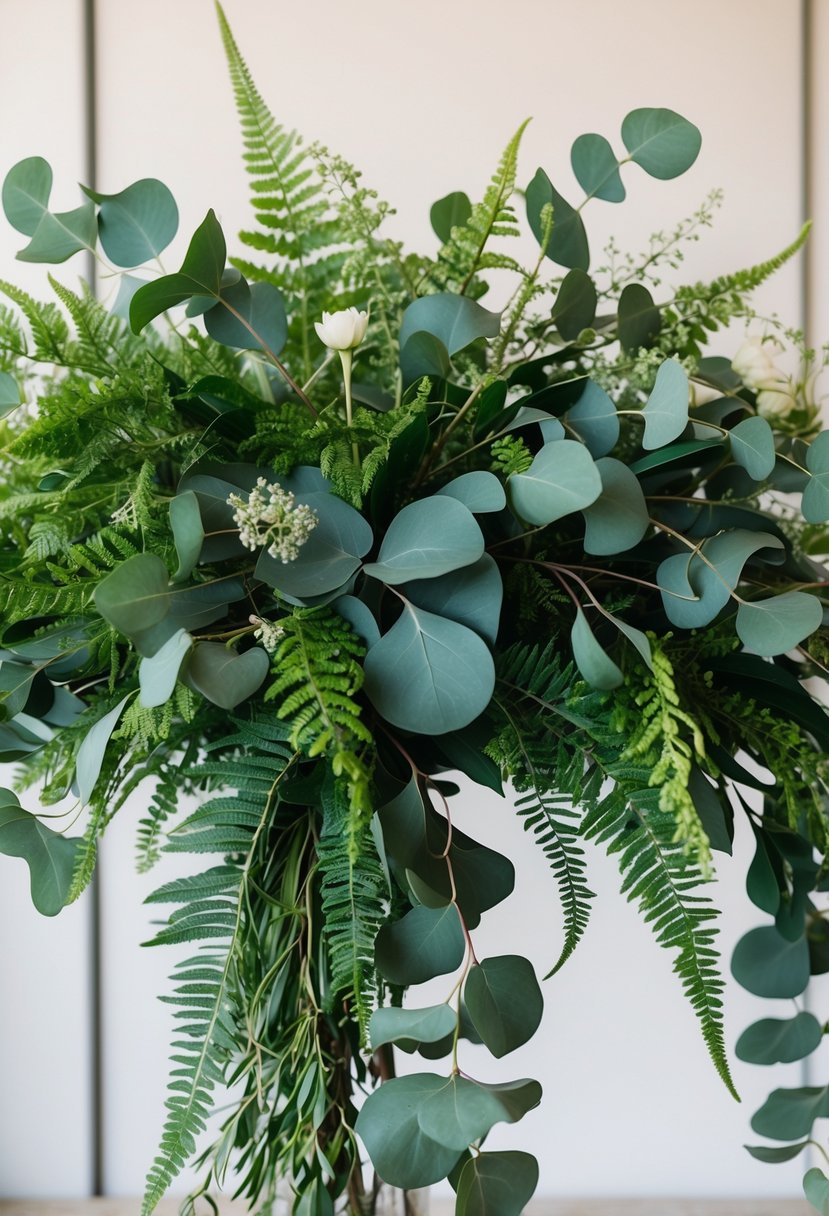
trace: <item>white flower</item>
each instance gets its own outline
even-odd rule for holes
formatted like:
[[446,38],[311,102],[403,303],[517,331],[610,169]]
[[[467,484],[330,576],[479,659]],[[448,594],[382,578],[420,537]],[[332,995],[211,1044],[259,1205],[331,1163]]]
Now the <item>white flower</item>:
[[284,637],[284,628],[280,625],[252,614],[249,618],[249,622],[257,627],[254,631],[254,636],[269,654],[273,654],[277,648],[280,640]]
[[797,402],[793,392],[791,382],[783,381],[779,386],[772,388],[764,388],[757,394],[756,405],[758,414],[770,421],[777,421],[787,418],[797,407]]
[[231,494],[226,501],[234,508],[233,517],[239,529],[241,543],[247,548],[253,550],[267,546],[269,555],[285,564],[297,559],[300,549],[318,523],[317,513],[306,505],[295,505],[295,495],[276,484],[268,484],[264,477],[260,477],[247,498],[237,494]]
[[773,388],[786,381],[784,375],[774,362],[774,357],[782,353],[782,347],[774,339],[762,338],[756,336],[746,340],[732,360],[732,368],[741,378],[746,387],[753,389]]
[[349,351],[359,346],[365,337],[369,319],[368,313],[352,307],[332,313],[323,312],[322,322],[315,322],[315,329],[321,341],[330,349],[340,351]]

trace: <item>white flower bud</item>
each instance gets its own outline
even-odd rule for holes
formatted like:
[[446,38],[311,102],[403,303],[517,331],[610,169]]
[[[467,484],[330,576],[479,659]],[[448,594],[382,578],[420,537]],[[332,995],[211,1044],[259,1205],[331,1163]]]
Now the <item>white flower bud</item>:
[[315,329],[321,341],[330,349],[340,351],[352,350],[361,344],[365,337],[369,319],[368,313],[352,307],[332,313],[323,312],[322,322],[315,322]]
[[755,336],[745,341],[732,360],[732,368],[739,375],[746,387],[753,389],[772,386],[781,382],[782,374],[773,362],[774,357],[782,352],[782,347],[774,339],[765,339]]
[[770,421],[786,419],[797,407],[797,401],[791,390],[791,382],[784,381],[777,387],[764,388],[757,394],[756,405],[758,414]]

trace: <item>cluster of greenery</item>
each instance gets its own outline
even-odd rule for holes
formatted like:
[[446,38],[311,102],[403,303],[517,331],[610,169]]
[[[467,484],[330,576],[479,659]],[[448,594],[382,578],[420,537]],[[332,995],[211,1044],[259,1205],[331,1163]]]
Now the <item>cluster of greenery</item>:
[[[114,305],[50,279],[57,301],[42,304],[7,282],[0,317],[0,756],[66,818],[22,809],[19,792],[0,790],[0,851],[27,860],[36,908],[51,916],[85,890],[105,826],[139,787],[146,802],[138,834],[138,865],[149,868],[162,852],[190,855],[190,872],[160,887],[150,902],[174,908],[153,943],[191,946],[175,970],[176,1037],[166,1122],[143,1206],[148,1214],[198,1147],[204,1194],[227,1183],[261,1212],[287,1193],[295,1216],[374,1213],[384,1184],[406,1193],[449,1177],[461,1216],[520,1216],[535,1189],[539,1169],[530,1154],[482,1147],[494,1124],[519,1120],[542,1100],[536,1080],[494,1084],[463,1069],[468,1041],[501,1058],[532,1038],[542,1016],[543,994],[531,962],[517,954],[479,958],[473,940],[482,915],[508,897],[516,880],[512,861],[452,825],[453,771],[517,800],[518,819],[548,857],[564,920],[554,974],[583,938],[592,905],[583,841],[600,842],[619,859],[623,890],[669,951],[717,1071],[733,1091],[724,1039],[715,908],[706,894],[714,851],[730,852],[735,815],[745,816],[758,841],[747,892],[775,922],[746,936],[732,960],[736,977],[759,996],[796,997],[829,963],[829,938],[814,893],[825,889],[829,721],[815,694],[829,667],[823,600],[829,513],[829,433],[818,434],[808,354],[797,407],[773,426],[728,360],[704,354],[711,333],[750,311],[749,294],[801,244],[757,267],[653,297],[659,266],[679,264],[682,241],[710,221],[710,205],[638,260],[617,257],[592,275],[583,204],[624,200],[623,170],[674,179],[697,159],[700,132],[669,109],[633,110],[621,127],[622,157],[597,133],[575,140],[571,165],[586,198],[574,208],[539,168],[521,197],[515,182],[522,127],[508,145],[479,203],[453,192],[432,207],[437,254],[410,254],[382,233],[388,209],[343,160],[281,128],[263,103],[220,11],[257,225],[240,236],[250,256],[229,261],[220,224],[209,211],[175,274],[157,260],[177,231],[177,205],[164,185],[149,178],[60,214],[50,210],[51,169],[38,157],[14,165],[2,187],[5,216],[28,240],[21,259],[55,264],[89,250],[122,276]],[[823,1089],[777,1091],[754,1119],[757,1132],[796,1145],[750,1150],[767,1161],[798,1153],[829,1104]],[[761,1064],[800,1058],[821,1041],[821,1023],[802,1011],[789,1021],[760,1021],[741,1037],[737,1055]],[[366,338],[342,361],[315,334],[322,311],[369,310]],[[540,251],[528,270],[508,252],[524,210]],[[219,1090],[230,1102],[209,1146],[197,1145]],[[503,312],[482,305],[491,277],[515,284]],[[422,1008],[416,986],[446,975],[446,1000]],[[828,1211],[829,1179],[813,1169],[806,1186],[819,1211]],[[423,1057],[420,1070],[396,1077],[395,1050]],[[262,541],[251,551],[243,518]]]

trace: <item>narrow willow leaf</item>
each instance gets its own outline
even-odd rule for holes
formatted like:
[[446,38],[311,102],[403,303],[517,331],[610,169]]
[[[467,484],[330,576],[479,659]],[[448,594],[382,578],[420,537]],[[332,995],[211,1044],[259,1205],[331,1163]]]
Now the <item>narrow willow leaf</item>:
[[126,696],[110,711],[91,726],[86,733],[77,754],[76,763],[75,788],[80,801],[84,805],[88,804],[100,774],[107,746],[111,736],[132,694]]

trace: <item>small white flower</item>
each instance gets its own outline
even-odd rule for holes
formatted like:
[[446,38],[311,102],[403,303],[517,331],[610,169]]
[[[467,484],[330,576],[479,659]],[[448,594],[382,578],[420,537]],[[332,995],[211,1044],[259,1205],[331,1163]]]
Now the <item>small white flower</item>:
[[282,626],[275,622],[270,621],[252,614],[249,618],[250,623],[257,626],[254,632],[254,636],[269,654],[273,654],[276,650],[279,642],[284,636],[284,630]]
[[234,508],[233,518],[239,529],[241,543],[250,550],[266,547],[269,555],[285,564],[297,559],[300,549],[318,523],[317,513],[306,505],[296,505],[294,494],[276,484],[268,484],[264,477],[260,477],[247,498],[237,494],[231,494],[226,501]]
[[352,307],[332,313],[323,312],[322,322],[315,322],[315,329],[321,341],[330,349],[340,351],[352,350],[361,344],[365,337],[369,319],[368,313]]
[[783,348],[774,339],[755,337],[748,338],[739,349],[732,360],[732,368],[739,375],[746,387],[752,389],[773,388],[786,378],[774,362],[774,357],[782,353]]
[[719,399],[722,395],[721,391],[713,387],[694,380],[689,380],[689,408],[696,408],[715,400]]

